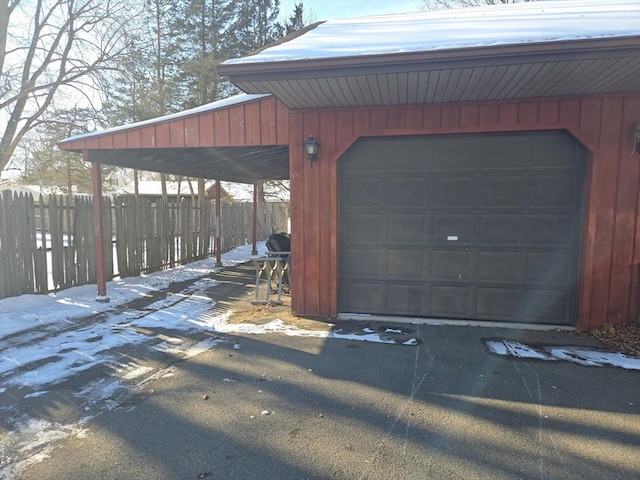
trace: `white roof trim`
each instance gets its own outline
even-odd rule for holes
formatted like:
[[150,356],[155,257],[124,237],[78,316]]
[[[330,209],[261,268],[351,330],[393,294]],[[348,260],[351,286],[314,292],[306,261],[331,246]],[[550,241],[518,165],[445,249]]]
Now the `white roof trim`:
[[330,20],[287,42],[270,47],[254,55],[225,61],[226,65],[318,59],[470,48],[626,37],[640,35],[640,0],[549,0],[543,1],[416,13]]

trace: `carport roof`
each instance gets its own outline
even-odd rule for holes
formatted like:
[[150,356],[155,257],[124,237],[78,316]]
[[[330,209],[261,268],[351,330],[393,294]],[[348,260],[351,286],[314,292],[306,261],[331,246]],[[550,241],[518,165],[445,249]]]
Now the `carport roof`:
[[189,110],[139,122],[66,138],[58,144],[59,149],[77,152],[87,152],[87,161],[158,172],[245,183],[289,178],[289,156],[287,118],[288,109],[271,95],[265,94],[252,95],[242,94]]
[[572,0],[534,2],[442,11],[333,20],[313,25],[250,56],[226,61],[218,71],[248,93],[272,93],[292,109],[308,108],[374,106],[497,100],[553,96],[640,91],[640,3],[636,0]]

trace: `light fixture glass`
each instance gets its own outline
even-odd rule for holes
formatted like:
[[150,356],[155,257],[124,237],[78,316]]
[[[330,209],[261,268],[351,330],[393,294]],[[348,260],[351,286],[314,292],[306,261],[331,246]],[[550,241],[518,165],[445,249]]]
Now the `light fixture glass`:
[[305,152],[312,166],[316,158],[319,145],[315,140],[313,136],[309,136],[309,138],[304,142],[304,146]]

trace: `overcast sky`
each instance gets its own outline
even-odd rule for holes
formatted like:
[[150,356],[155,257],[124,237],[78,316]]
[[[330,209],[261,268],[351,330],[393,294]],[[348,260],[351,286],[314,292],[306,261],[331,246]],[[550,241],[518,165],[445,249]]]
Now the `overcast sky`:
[[315,21],[373,15],[415,12],[419,11],[419,7],[423,2],[420,0],[281,0],[280,7],[280,14],[288,17],[293,11],[295,3],[303,2],[306,21],[311,14],[311,20]]

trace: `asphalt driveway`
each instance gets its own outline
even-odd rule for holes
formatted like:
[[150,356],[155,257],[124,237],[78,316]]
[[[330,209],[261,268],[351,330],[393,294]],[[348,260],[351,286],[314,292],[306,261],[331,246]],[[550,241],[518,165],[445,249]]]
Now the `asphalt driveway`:
[[[149,366],[151,374],[126,396],[111,396],[95,408],[78,394],[110,372],[101,364],[48,389],[47,395],[36,396],[14,386],[6,390],[0,412],[17,411],[44,422],[76,425],[72,431],[20,462],[20,469],[4,469],[6,479],[299,479],[640,479],[640,370],[574,363],[573,353],[565,353],[562,360],[516,358],[492,353],[487,343],[505,340],[543,350],[555,346],[599,347],[595,340],[568,333],[495,328],[343,322],[332,325],[288,317],[281,322],[274,320],[289,307],[270,309],[250,306],[251,270],[240,267],[211,276],[217,286],[206,291],[219,311],[233,309],[236,324],[212,331],[172,332],[145,321],[134,328],[165,343],[179,336],[209,347],[197,355],[176,356],[170,349],[153,349],[144,343],[118,350],[119,359]],[[181,316],[195,308],[175,301],[160,303],[165,321],[182,304]],[[205,292],[185,285],[171,298],[203,298]],[[129,305],[129,311],[148,312],[149,306]],[[2,437],[10,440],[20,434],[14,430]],[[241,328],[250,323],[271,328]]]
[[87,425],[83,435],[70,437],[45,460],[26,470],[21,478],[54,479],[265,479],[350,478],[377,479],[453,479],[470,478],[505,479],[640,479],[640,373],[617,368],[594,368],[569,363],[511,359],[489,353],[484,342],[487,337],[508,337],[541,344],[574,342],[576,338],[563,333],[438,326],[411,326],[421,342],[418,346],[389,345],[347,340],[288,336],[280,334],[228,336],[227,342],[177,365],[116,411],[108,412]]

